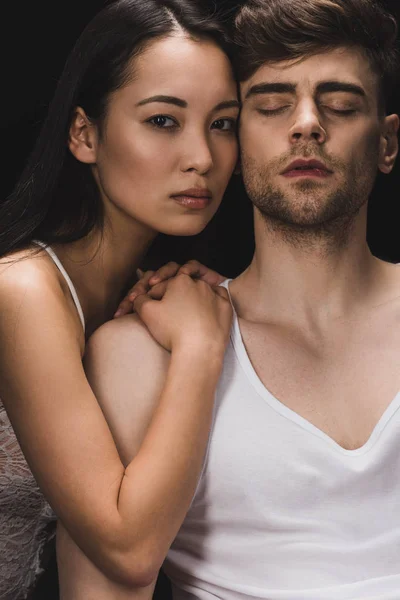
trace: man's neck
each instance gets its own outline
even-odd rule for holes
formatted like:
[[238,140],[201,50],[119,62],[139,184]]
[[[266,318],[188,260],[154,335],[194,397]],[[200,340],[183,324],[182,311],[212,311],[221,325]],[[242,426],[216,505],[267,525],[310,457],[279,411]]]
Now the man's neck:
[[268,227],[260,216],[256,214],[255,225],[256,251],[252,262],[248,269],[232,283],[231,289],[240,316],[253,321],[292,322],[299,326],[323,329],[325,324],[337,318],[346,318],[371,294],[381,263],[371,255],[366,242],[366,207],[363,207],[349,229],[347,236],[336,243],[331,239],[311,237],[307,240],[305,235],[299,236],[296,244],[295,231],[291,239],[278,228]]

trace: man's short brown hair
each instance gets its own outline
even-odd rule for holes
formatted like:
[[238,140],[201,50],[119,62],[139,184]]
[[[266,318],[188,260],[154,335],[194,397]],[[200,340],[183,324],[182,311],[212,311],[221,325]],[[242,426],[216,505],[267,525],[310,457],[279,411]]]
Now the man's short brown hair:
[[384,110],[398,75],[398,54],[396,45],[397,25],[395,18],[385,10],[378,0],[247,0],[238,13],[235,19],[233,36],[236,43],[235,67],[240,82],[248,80],[262,64],[279,62],[285,60],[298,59],[342,46],[359,48],[364,52],[370,63],[373,70],[380,78],[380,101]]

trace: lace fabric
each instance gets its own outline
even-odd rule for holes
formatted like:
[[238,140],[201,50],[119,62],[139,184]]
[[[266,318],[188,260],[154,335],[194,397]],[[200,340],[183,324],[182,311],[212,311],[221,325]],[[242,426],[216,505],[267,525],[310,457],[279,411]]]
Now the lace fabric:
[[27,464],[3,405],[0,399],[0,600],[21,600],[26,598],[41,571],[40,560],[44,545],[55,535],[56,523],[56,516],[40,491],[32,474]]

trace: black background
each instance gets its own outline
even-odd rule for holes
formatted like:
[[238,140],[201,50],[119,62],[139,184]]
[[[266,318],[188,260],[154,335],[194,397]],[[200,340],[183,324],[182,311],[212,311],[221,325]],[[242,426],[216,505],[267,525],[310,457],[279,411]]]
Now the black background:
[[[12,189],[32,147],[68,53],[79,34],[93,15],[103,6],[103,2],[90,0],[59,0],[48,2],[26,0],[9,2],[2,3],[1,20],[0,53],[1,66],[0,125],[2,148],[0,188],[1,197],[6,196]],[[167,238],[160,236],[144,266],[155,266],[171,259],[182,261],[195,257],[226,275],[234,276],[242,271],[250,261],[253,250],[252,211],[239,177],[234,177],[228,189],[220,210],[205,232],[191,239]],[[370,201],[368,231],[368,240],[373,253],[392,262],[400,262],[400,242],[398,213],[400,174],[399,160],[391,176],[379,176]],[[54,570],[50,569],[35,596],[36,600],[55,599],[56,595],[52,574]],[[217,0],[216,4],[228,13],[241,2]],[[396,91],[389,111],[400,113],[400,91]],[[387,0],[388,8],[400,19],[400,8],[398,0]],[[159,586],[158,598],[167,598],[166,586],[162,582]]]
[[[2,33],[0,37],[2,94],[0,103],[1,115],[0,128],[3,147],[0,192],[3,197],[10,192],[21,170],[34,141],[67,56],[75,40],[92,16],[103,6],[103,2],[91,0],[58,0],[52,3],[24,0],[6,3],[2,7]],[[155,266],[171,259],[180,261],[195,257],[226,275],[233,276],[242,271],[250,261],[253,250],[251,206],[242,188],[240,177],[234,177],[229,187],[220,211],[203,234],[190,239],[159,237],[144,266]],[[390,176],[379,176],[370,203],[368,241],[374,254],[394,262],[400,261],[400,241],[397,215],[398,193],[400,178],[400,160]],[[217,6],[229,14],[241,1],[216,0]],[[400,93],[397,89],[390,107],[391,112],[400,112]],[[399,19],[400,8],[398,0],[386,0],[388,6]]]

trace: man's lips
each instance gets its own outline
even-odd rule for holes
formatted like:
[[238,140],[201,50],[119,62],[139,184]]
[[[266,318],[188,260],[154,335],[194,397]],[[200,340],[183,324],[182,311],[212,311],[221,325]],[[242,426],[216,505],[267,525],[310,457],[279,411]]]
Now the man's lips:
[[292,162],[282,173],[283,176],[288,177],[326,177],[333,173],[325,164],[320,161],[312,159],[310,160],[299,159]]
[[196,209],[200,209],[204,208],[209,205],[212,199],[212,194],[210,190],[206,188],[191,188],[176,193],[171,195],[172,198],[180,204],[186,207]]

